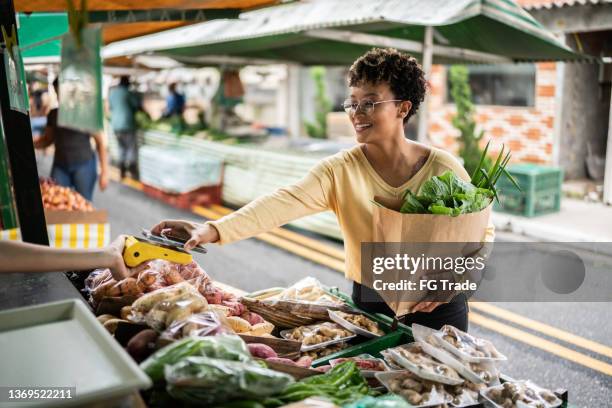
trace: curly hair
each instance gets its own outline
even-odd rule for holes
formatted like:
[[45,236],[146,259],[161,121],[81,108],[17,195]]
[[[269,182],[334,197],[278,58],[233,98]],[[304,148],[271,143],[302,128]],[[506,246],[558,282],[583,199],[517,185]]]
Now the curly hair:
[[349,70],[348,77],[348,87],[358,86],[367,83],[373,84],[388,83],[396,99],[412,101],[412,108],[404,119],[404,123],[417,112],[420,105],[424,99],[427,87],[424,72],[414,57],[391,48],[373,48],[354,62]]

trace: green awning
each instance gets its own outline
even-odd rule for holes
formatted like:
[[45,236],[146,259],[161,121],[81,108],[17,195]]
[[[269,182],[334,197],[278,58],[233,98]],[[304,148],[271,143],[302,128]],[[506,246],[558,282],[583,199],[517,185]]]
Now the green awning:
[[203,63],[218,61],[283,61],[307,64],[346,65],[372,46],[391,46],[409,51],[419,57],[426,26],[434,27],[434,63],[470,62],[509,62],[588,59],[592,57],[577,54],[561,43],[527,12],[510,0],[313,0],[306,2],[297,2],[241,14],[240,20],[225,20],[209,22],[115,43],[104,48],[103,57],[108,58],[145,53],[154,53],[169,56],[185,63]]
[[49,61],[54,58],[59,60],[61,49],[61,41],[59,37],[68,31],[68,21],[66,13],[40,13],[30,14],[18,13],[19,25],[18,34],[24,62]]

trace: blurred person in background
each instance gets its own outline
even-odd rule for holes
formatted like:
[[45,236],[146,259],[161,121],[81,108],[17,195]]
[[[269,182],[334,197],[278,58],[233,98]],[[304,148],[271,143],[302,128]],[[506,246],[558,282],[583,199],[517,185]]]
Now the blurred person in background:
[[185,96],[177,90],[177,83],[171,83],[168,88],[169,92],[168,96],[166,98],[166,109],[164,110],[163,117],[165,118],[169,118],[173,116],[182,116],[185,108]]
[[137,128],[135,116],[137,112],[142,110],[142,104],[140,96],[135,92],[130,89],[130,80],[128,76],[122,76],[118,85],[111,88],[109,92],[108,100],[109,108],[111,115],[111,126],[116,137],[119,145],[120,156],[119,161],[121,178],[124,178],[128,171],[134,179],[139,179],[138,160],[138,147]]
[[49,111],[50,106],[49,99],[49,93],[47,88],[48,84],[42,84],[39,82],[34,82],[29,85],[30,113],[31,123],[33,136],[39,136],[43,133],[46,123],[46,117]]
[[[47,122],[43,135],[34,140],[34,148],[43,149],[51,145],[55,146],[54,158],[51,173],[51,177],[60,185],[72,188],[88,200],[92,200],[95,184],[98,179],[97,168],[98,156],[100,163],[100,169],[99,186],[101,190],[105,190],[108,184],[108,167],[104,136],[101,131],[94,134],[58,125],[58,108],[53,108],[47,116]],[[57,77],[52,83],[59,102],[60,100]],[[95,140],[96,151],[92,150],[91,137]]]

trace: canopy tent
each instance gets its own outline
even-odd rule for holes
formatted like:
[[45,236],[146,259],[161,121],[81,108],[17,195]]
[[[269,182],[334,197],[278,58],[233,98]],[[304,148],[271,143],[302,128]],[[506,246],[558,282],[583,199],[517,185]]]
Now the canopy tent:
[[[97,11],[132,10],[162,9],[246,9],[269,5],[276,1],[268,0],[149,0],[145,2],[141,0],[89,0],[87,4],[88,10]],[[67,7],[67,0],[14,0],[15,11],[20,12],[48,12],[55,11],[57,12],[66,11]]]
[[[179,28],[111,44],[103,49],[103,57],[109,59],[145,53],[168,56],[184,63],[205,65],[219,62],[242,64],[248,63],[293,62],[309,65],[348,65],[372,46],[392,47],[410,52],[422,61],[425,72],[429,74],[432,63],[451,63],[466,62],[495,63],[552,60],[574,60],[591,58],[577,54],[564,45],[516,3],[509,0],[305,0],[242,14],[240,20],[221,20]],[[420,110],[419,140],[426,140],[427,118],[427,102]],[[294,131],[300,127],[296,122],[292,127]]]
[[462,62],[506,62],[552,60],[569,60],[583,58],[562,44],[516,3],[508,0],[311,0],[272,7],[242,14],[240,20],[221,20],[184,27],[112,44],[104,49],[103,56],[107,58],[150,52],[166,55],[187,63],[207,62],[219,57],[298,62],[304,64],[343,65],[349,64],[371,46],[391,46],[411,52],[417,56],[422,54],[426,27],[433,27],[433,57],[435,62],[443,63]]

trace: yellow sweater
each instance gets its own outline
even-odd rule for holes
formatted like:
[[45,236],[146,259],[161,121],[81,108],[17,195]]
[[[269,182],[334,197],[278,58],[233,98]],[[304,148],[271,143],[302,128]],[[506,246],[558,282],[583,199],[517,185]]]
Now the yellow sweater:
[[[407,189],[418,192],[425,181],[448,170],[455,172],[458,176],[466,180],[471,179],[466,171],[452,155],[440,149],[433,148],[425,164],[414,176],[400,187],[391,187],[376,172],[367,159],[360,146],[358,145],[350,149],[340,152],[321,161],[302,179],[295,184],[278,190],[268,195],[262,196],[235,212],[209,224],[216,226],[220,236],[219,244],[225,244],[252,237],[299,218],[316,213],[331,210],[336,214],[344,238],[345,254],[345,276],[349,279],[360,282],[360,258],[361,242],[373,242],[373,205],[371,201],[374,196],[398,197]],[[485,241],[494,241],[494,228],[491,224],[486,231]]]

